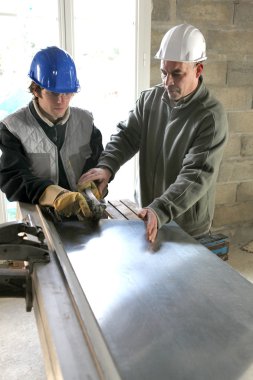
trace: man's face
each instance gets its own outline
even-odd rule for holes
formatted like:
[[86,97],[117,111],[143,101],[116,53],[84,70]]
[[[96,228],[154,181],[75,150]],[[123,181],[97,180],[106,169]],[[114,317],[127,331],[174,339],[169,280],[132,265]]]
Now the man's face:
[[161,63],[161,75],[164,86],[167,92],[170,99],[176,101],[188,95],[196,89],[198,85],[198,80],[201,73],[203,69],[203,65],[200,63],[192,63],[168,61],[162,60]]
[[60,94],[48,91],[44,89],[41,90],[41,95],[37,97],[38,103],[41,110],[48,119],[53,122],[61,118],[65,115],[67,109],[68,109],[70,101],[73,96],[73,93]]

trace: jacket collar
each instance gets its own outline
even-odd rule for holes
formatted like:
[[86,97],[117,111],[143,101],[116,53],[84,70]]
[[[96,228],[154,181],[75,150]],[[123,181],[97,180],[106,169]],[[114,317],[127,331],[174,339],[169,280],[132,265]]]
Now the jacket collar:
[[64,116],[55,123],[52,122],[44,116],[40,110],[40,109],[36,100],[34,99],[32,100],[34,108],[39,117],[49,126],[51,127],[55,125],[55,124],[59,125],[63,125],[64,124],[68,121],[70,114],[70,107],[68,107]]

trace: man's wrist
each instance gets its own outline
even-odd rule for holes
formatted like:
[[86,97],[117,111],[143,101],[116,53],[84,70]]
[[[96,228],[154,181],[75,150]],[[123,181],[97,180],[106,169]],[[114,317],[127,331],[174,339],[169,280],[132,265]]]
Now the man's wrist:
[[103,169],[107,171],[109,175],[109,182],[114,178],[114,174],[111,168],[107,166],[103,165],[96,166],[99,167],[97,168]]

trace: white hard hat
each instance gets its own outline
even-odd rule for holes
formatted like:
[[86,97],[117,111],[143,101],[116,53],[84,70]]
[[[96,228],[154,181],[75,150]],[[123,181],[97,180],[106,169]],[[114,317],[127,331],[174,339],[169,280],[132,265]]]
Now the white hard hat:
[[161,42],[160,49],[154,57],[158,59],[180,62],[199,62],[207,59],[206,54],[206,45],[204,37],[202,33],[195,27],[191,25],[187,24],[181,24],[170,29],[164,36]]

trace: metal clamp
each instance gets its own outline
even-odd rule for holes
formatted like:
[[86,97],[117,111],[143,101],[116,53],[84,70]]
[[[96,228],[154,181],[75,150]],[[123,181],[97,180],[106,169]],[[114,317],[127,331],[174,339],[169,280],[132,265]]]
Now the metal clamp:
[[29,215],[21,222],[11,222],[0,224],[0,260],[27,262],[27,265],[21,270],[7,268],[0,268],[0,295],[23,295],[25,288],[26,308],[27,311],[31,311],[33,302],[32,287],[32,275],[35,262],[36,263],[48,263],[50,260],[49,250],[45,242],[45,237],[41,227],[35,225]]

